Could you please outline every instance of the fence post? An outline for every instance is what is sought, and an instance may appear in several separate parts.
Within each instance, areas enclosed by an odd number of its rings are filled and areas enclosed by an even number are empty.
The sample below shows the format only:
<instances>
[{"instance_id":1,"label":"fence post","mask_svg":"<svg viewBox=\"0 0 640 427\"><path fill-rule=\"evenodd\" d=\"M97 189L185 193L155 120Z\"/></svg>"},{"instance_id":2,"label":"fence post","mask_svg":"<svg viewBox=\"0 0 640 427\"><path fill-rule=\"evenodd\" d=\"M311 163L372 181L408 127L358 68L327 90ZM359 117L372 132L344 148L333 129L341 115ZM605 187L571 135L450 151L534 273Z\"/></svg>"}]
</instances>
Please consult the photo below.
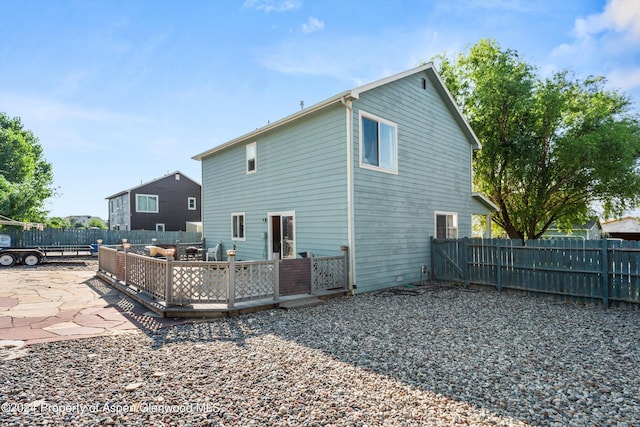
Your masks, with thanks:
<instances>
[{"instance_id":1,"label":"fence post","mask_svg":"<svg viewBox=\"0 0 640 427\"><path fill-rule=\"evenodd\" d=\"M171 305L173 302L172 274L172 263L174 258L169 255L166 259L165 287L165 302L167 306Z\"/></svg>"},{"instance_id":2,"label":"fence post","mask_svg":"<svg viewBox=\"0 0 640 427\"><path fill-rule=\"evenodd\" d=\"M279 297L279 263L280 265L279 259L273 259L272 262L273 262L274 274L273 281L274 279L274 300L278 301Z\"/></svg>"},{"instance_id":3,"label":"fence post","mask_svg":"<svg viewBox=\"0 0 640 427\"><path fill-rule=\"evenodd\" d=\"M312 295L315 294L317 287L317 273L315 268L314 267L314 259L313 254L310 254L308 258L309 258L310 268L310 281L311 279L310 287L310 291Z\"/></svg>"},{"instance_id":4,"label":"fence post","mask_svg":"<svg viewBox=\"0 0 640 427\"><path fill-rule=\"evenodd\" d=\"M343 259L344 279L343 277L344 283L344 289L348 289L349 285L349 281L348 250L348 246L344 245L340 247L340 248L342 252Z\"/></svg>"},{"instance_id":5,"label":"fence post","mask_svg":"<svg viewBox=\"0 0 640 427\"><path fill-rule=\"evenodd\" d=\"M128 268L127 263L128 265L128 251L131 247L131 243L129 243L127 239L122 239L123 242L122 247L123 245L124 259L124 283L127 284L129 283L129 275Z\"/></svg>"},{"instance_id":6,"label":"fence post","mask_svg":"<svg viewBox=\"0 0 640 427\"><path fill-rule=\"evenodd\" d=\"M502 288L501 269L501 243L500 239L495 239L496 245L496 282L497 292L501 292Z\"/></svg>"},{"instance_id":7,"label":"fence post","mask_svg":"<svg viewBox=\"0 0 640 427\"><path fill-rule=\"evenodd\" d=\"M602 283L602 296L603 306L608 309L609 299L609 275L608 252L608 239L603 238L601 248L601 261Z\"/></svg>"},{"instance_id":8,"label":"fence post","mask_svg":"<svg viewBox=\"0 0 640 427\"><path fill-rule=\"evenodd\" d=\"M468 260L468 249L469 241L468 237L464 237L461 241L458 242L462 244L462 249L460 258L460 262L462 269L464 285L465 289L469 287L469 283Z\"/></svg>"},{"instance_id":9,"label":"fence post","mask_svg":"<svg viewBox=\"0 0 640 427\"><path fill-rule=\"evenodd\" d=\"M431 271L432 279L437 281L436 266L434 261L435 259L434 237L434 236L430 236L430 257Z\"/></svg>"},{"instance_id":10,"label":"fence post","mask_svg":"<svg viewBox=\"0 0 640 427\"><path fill-rule=\"evenodd\" d=\"M228 308L231 309L234 307L235 299L235 260L236 250L227 250L228 264L228 287L227 285L228 293Z\"/></svg>"}]
</instances>

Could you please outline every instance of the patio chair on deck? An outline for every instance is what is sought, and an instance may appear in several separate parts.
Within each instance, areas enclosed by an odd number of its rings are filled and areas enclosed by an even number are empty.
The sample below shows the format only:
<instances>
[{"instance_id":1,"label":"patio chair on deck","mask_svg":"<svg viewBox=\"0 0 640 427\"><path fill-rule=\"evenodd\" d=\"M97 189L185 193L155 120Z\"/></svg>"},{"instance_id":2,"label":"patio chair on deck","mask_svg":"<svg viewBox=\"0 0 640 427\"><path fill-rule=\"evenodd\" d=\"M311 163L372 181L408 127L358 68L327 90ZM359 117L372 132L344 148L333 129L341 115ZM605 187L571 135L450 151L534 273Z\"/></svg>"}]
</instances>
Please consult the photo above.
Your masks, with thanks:
<instances>
[{"instance_id":1,"label":"patio chair on deck","mask_svg":"<svg viewBox=\"0 0 640 427\"><path fill-rule=\"evenodd\" d=\"M206 255L206 261L222 261L222 242L220 242L213 248L208 248Z\"/></svg>"}]
</instances>

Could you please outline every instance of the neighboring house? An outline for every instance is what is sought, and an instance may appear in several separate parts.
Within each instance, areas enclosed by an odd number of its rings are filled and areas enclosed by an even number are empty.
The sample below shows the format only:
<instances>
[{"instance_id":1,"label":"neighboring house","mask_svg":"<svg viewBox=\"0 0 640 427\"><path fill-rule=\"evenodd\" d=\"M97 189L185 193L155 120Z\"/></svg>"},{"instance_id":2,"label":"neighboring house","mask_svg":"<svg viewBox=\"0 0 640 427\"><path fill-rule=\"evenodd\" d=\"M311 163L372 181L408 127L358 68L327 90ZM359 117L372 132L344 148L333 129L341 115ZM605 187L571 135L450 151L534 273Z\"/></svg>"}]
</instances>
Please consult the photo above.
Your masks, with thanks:
<instances>
[{"instance_id":1,"label":"neighboring house","mask_svg":"<svg viewBox=\"0 0 640 427\"><path fill-rule=\"evenodd\" d=\"M584 224L575 224L570 232L558 229L554 222L543 235L542 238L575 238L585 240L597 240L602 238L603 228L598 218L593 218Z\"/></svg>"},{"instance_id":2,"label":"neighboring house","mask_svg":"<svg viewBox=\"0 0 640 427\"><path fill-rule=\"evenodd\" d=\"M615 238L627 240L640 240L640 225L638 218L629 216L603 223L602 227L604 233L606 233L609 238Z\"/></svg>"},{"instance_id":3,"label":"neighboring house","mask_svg":"<svg viewBox=\"0 0 640 427\"><path fill-rule=\"evenodd\" d=\"M310 252L317 256L338 255L342 244L348 246L350 283L359 292L419 282L423 276L423 266L430 265L430 237L444 238L471 237L471 214L487 215L497 207L487 199L471 191L471 167L473 151L481 145L431 63L342 93L195 156L202 164L203 194L203 231L208 243L222 241L224 249L237 249L237 259L250 260L297 257Z\"/></svg>"},{"instance_id":4,"label":"neighboring house","mask_svg":"<svg viewBox=\"0 0 640 427\"><path fill-rule=\"evenodd\" d=\"M109 208L109 229L125 230L185 231L188 223L201 221L201 185L191 179L180 172L176 171L165 176L107 197Z\"/></svg>"},{"instance_id":5,"label":"neighboring house","mask_svg":"<svg viewBox=\"0 0 640 427\"><path fill-rule=\"evenodd\" d=\"M67 221L73 226L73 225L78 224L83 227L87 227L90 220L95 219L103 223L105 222L101 219L101 218L88 215L76 215L72 216L68 216L64 218Z\"/></svg>"}]
</instances>

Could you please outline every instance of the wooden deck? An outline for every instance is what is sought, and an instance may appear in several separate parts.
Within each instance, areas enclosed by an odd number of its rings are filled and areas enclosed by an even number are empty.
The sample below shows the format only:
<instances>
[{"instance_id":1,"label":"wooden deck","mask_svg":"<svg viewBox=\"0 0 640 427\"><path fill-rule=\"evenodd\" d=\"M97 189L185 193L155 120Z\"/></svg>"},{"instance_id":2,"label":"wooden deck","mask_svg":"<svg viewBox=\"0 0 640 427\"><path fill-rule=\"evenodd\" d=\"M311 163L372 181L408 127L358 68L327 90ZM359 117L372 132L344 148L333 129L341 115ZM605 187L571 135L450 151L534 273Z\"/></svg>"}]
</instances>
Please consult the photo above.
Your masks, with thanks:
<instances>
[{"instance_id":1,"label":"wooden deck","mask_svg":"<svg viewBox=\"0 0 640 427\"><path fill-rule=\"evenodd\" d=\"M202 303L167 306L164 302L156 300L147 293L128 286L99 270L96 275L101 279L158 315L167 318L211 318L232 317L242 314L264 310L283 308L288 309L303 308L318 304L318 300L324 302L329 299L345 296L349 293L345 290L325 291L314 294L305 294L281 296L276 299L268 298L235 303L234 307L230 308L224 303Z\"/></svg>"}]
</instances>

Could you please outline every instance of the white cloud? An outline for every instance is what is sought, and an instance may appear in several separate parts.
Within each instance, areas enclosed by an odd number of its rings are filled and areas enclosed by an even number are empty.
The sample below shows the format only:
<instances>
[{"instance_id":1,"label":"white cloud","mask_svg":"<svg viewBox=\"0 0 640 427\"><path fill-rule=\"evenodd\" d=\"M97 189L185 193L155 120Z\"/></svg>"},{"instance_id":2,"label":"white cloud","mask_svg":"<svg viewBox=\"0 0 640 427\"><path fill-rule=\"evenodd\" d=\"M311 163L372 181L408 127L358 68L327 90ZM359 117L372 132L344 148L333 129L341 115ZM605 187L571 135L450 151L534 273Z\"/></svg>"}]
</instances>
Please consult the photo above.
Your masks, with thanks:
<instances>
[{"instance_id":1,"label":"white cloud","mask_svg":"<svg viewBox=\"0 0 640 427\"><path fill-rule=\"evenodd\" d=\"M574 38L573 42L562 44L553 51L553 55L563 57L575 56L580 57L599 55L628 55L632 51L638 51L640 46L640 3L636 0L609 0L601 13L593 14L586 17L577 17L571 33Z\"/></svg>"},{"instance_id":2,"label":"white cloud","mask_svg":"<svg viewBox=\"0 0 640 427\"><path fill-rule=\"evenodd\" d=\"M109 111L98 108L89 108L81 106L68 104L52 99L35 96L31 96L8 93L3 93L0 102L0 108L11 107L11 112L24 117L30 117L31 119L45 122L78 121L100 123L150 123L149 119L133 116L127 114Z\"/></svg>"},{"instance_id":3,"label":"white cloud","mask_svg":"<svg viewBox=\"0 0 640 427\"><path fill-rule=\"evenodd\" d=\"M455 50L450 39L433 30L424 30L409 32L402 28L380 32L375 36L366 36L343 34L325 34L317 38L303 38L291 39L272 46L262 46L256 53L256 61L266 68L285 74L327 76L346 81L357 86L419 65L445 49L449 51Z\"/></svg>"},{"instance_id":4,"label":"white cloud","mask_svg":"<svg viewBox=\"0 0 640 427\"><path fill-rule=\"evenodd\" d=\"M75 153L71 156L79 153L100 152L109 148L123 145L120 141L126 144L142 139L134 133L143 133L155 122L148 118L124 113L111 111L97 107L88 107L70 104L52 98L4 92L0 99L0 110L12 117L16 116L21 118L23 125L37 136L46 152L48 157L55 157L64 152ZM125 132L129 134L125 137L119 138L117 132Z\"/></svg>"},{"instance_id":5,"label":"white cloud","mask_svg":"<svg viewBox=\"0 0 640 427\"><path fill-rule=\"evenodd\" d=\"M268 13L273 11L280 12L288 11L297 9L301 7L301 0L246 0L244 3L244 7L263 11Z\"/></svg>"},{"instance_id":6,"label":"white cloud","mask_svg":"<svg viewBox=\"0 0 640 427\"><path fill-rule=\"evenodd\" d=\"M609 86L614 89L621 89L625 91L631 90L636 88L640 88L640 66L632 69L617 69L613 71L607 75L608 85Z\"/></svg>"},{"instance_id":7,"label":"white cloud","mask_svg":"<svg viewBox=\"0 0 640 427\"><path fill-rule=\"evenodd\" d=\"M540 10L544 5L540 3L527 0L470 0L468 4L457 2L451 2L450 4L455 7L461 6L466 8L471 7L492 10L511 11L525 13L534 12Z\"/></svg>"},{"instance_id":8,"label":"white cloud","mask_svg":"<svg viewBox=\"0 0 640 427\"><path fill-rule=\"evenodd\" d=\"M636 0L610 0L602 13L591 15L585 18L580 18L576 19L574 30L574 35L579 39L583 39L607 31L613 31L632 41L640 41L640 3Z\"/></svg>"},{"instance_id":9,"label":"white cloud","mask_svg":"<svg viewBox=\"0 0 640 427\"><path fill-rule=\"evenodd\" d=\"M314 17L310 17L307 22L307 23L302 24L302 31L307 34L310 33L324 29L325 25L324 22Z\"/></svg>"},{"instance_id":10,"label":"white cloud","mask_svg":"<svg viewBox=\"0 0 640 427\"><path fill-rule=\"evenodd\" d=\"M552 51L552 57L572 67L577 67L587 73L605 75L608 81L607 87L614 89L621 89L625 91L633 91L640 88L640 70L636 59L640 53L640 1L634 0L608 0L602 12L583 17L576 18L572 32L573 40L558 46Z\"/></svg>"}]
</instances>

